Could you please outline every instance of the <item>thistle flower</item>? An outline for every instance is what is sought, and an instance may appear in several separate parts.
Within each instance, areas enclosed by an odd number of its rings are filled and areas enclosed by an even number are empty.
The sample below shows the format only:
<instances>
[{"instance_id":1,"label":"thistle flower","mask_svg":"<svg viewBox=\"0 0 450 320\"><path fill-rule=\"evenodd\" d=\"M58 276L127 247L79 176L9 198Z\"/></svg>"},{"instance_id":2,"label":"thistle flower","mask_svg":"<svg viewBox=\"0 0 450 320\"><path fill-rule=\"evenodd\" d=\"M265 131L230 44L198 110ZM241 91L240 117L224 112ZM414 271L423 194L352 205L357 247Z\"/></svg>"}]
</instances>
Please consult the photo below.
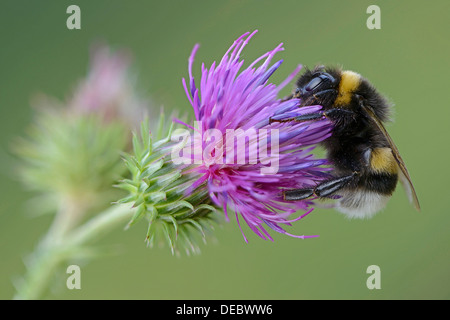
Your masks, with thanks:
<instances>
[{"instance_id":1,"label":"thistle flower","mask_svg":"<svg viewBox=\"0 0 450 320\"><path fill-rule=\"evenodd\" d=\"M240 217L260 238L274 240L265 227L284 234L300 238L315 237L289 234L282 227L302 218L312 211L311 202L288 202L281 197L282 190L302 187L313 184L327 176L326 160L314 158L311 152L315 144L330 136L331 124L325 120L308 123L287 124L283 123L269 124L269 117L285 117L320 110L320 106L298 109L299 99L283 101L276 97L280 90L289 83L299 70L300 66L278 86L267 81L280 65L282 60L270 66L271 61L275 54L283 49L282 44L258 58L245 69L241 71L243 63L240 59L241 52L254 34L246 33L235 41L217 66L214 62L208 71L202 64L202 73L199 88L195 83L192 70L195 54L198 49L196 44L189 58L189 89L184 78L183 85L195 115L195 124L189 125L179 119L174 120L195 132L180 128L171 131L164 137L159 134L150 133L145 121L140 133L133 138L133 153L124 155L131 177L122 181L118 186L130 193L118 203L132 203L136 211L129 226L144 217L150 222L146 238L151 245L159 232L168 241L173 253L184 247L187 253L199 251L195 234L200 234L203 239L218 216L217 208L222 208L227 221L229 209L233 210L240 228ZM289 217L300 209L306 211L296 219ZM240 143L248 140L247 146Z\"/></svg>"},{"instance_id":2,"label":"thistle flower","mask_svg":"<svg viewBox=\"0 0 450 320\"><path fill-rule=\"evenodd\" d=\"M29 129L28 136L16 142L13 146L20 159L19 174L26 186L38 194L30 208L35 213L46 212L56 213L51 226L46 234L38 244L35 251L26 258L27 271L23 279L17 283L17 299L34 299L43 293L51 277L61 264L70 259L90 259L98 252L88 243L125 222L134 212L127 207L121 206L111 207L111 202L123 195L123 191L112 187L125 173L121 153L130 150L131 131L142 118L145 111L146 102L140 98L130 81L129 60L121 54L115 53L104 47L95 51L88 75L80 84L68 101L60 102L49 98L39 99L33 125Z\"/></svg>"},{"instance_id":3,"label":"thistle flower","mask_svg":"<svg viewBox=\"0 0 450 320\"><path fill-rule=\"evenodd\" d=\"M86 212L106 207L121 195L112 185L125 173L120 153L130 148L131 129L136 127L137 118L141 119L146 111L146 102L140 98L135 89L131 84L130 60L124 53L111 51L107 46L94 49L88 74L80 83L78 87L67 101L60 102L42 95L33 101L36 111L36 118L29 130L28 137L18 140L13 147L20 158L19 173L25 185L38 194L33 203L34 210L71 212L75 222L79 222Z\"/></svg>"},{"instance_id":4,"label":"thistle flower","mask_svg":"<svg viewBox=\"0 0 450 320\"><path fill-rule=\"evenodd\" d=\"M307 215L312 209L309 201L287 202L281 196L281 190L300 188L313 184L326 176L326 160L315 159L311 153L314 145L330 136L330 123L325 120L312 123L269 124L269 118L273 116L282 117L314 112L322 107L316 106L298 109L299 99L283 101L276 97L281 89L287 85L300 70L300 65L278 86L267 81L281 64L282 60L270 65L274 55L283 49L281 44L252 62L246 69L241 70L244 62L240 57L242 51L256 32L246 33L234 42L217 65L214 61L208 71L202 63L200 84L196 85L192 71L195 55L199 47L195 45L189 58L189 89L184 78L183 85L190 103L194 111L197 128L184 124L197 131L203 139L192 139L192 147L204 150L208 147L204 133L214 130L221 132L223 136L218 138L208 158L212 161L195 166L190 172L199 176L191 186L190 191L206 183L209 195L215 204L223 209L228 220L228 208L234 210L238 225L240 216L260 238L273 240L271 236L264 226L281 233L300 238L306 238L310 236L297 236L286 232L282 227ZM248 148L237 147L234 141L223 150L223 141L230 142L225 132L234 132L236 136L249 138ZM261 134L266 140L265 150L271 149L272 155L261 159ZM299 217L289 220L289 216L300 209L307 211ZM271 160L278 166L272 172L266 165ZM236 155L249 160L246 164L236 159ZM259 162L249 161L256 158L260 156ZM196 160L193 155L190 160Z\"/></svg>"}]
</instances>

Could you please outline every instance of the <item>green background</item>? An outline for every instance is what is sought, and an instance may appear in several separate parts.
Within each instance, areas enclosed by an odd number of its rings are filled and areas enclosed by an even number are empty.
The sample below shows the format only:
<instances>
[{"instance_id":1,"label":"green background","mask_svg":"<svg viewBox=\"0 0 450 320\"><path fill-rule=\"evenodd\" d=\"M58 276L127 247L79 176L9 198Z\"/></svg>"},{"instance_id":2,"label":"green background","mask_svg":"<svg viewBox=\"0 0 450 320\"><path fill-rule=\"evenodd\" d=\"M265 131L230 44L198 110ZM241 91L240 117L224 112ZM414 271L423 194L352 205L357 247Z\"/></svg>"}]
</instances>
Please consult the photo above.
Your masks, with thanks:
<instances>
[{"instance_id":1,"label":"green background","mask_svg":"<svg viewBox=\"0 0 450 320\"><path fill-rule=\"evenodd\" d=\"M388 128L408 166L422 206L422 212L417 213L408 202L403 190L399 187L385 210L370 220L351 220L332 210L318 209L287 231L297 234L320 234L319 238L300 240L274 233L275 242L261 240L245 228L249 243L245 243L234 220L216 229L213 240L202 246L202 255L174 257L167 248L146 248L144 240L147 225L143 222L124 232L120 229L101 240L101 244L120 245L121 254L104 257L82 266L82 289L69 291L65 286L66 275L62 274L58 284L45 298L72 299L450 299L449 168L449 60L450 1L259 1L1 1L0 10L0 299L10 299L14 293L13 280L24 273L23 257L30 253L51 222L51 216L33 217L24 204L30 196L13 175L14 160L9 151L12 138L22 134L33 118L29 100L39 91L63 100L87 72L90 46L98 40L117 48L128 48L134 55L134 69L139 72L139 90L167 109L190 110L180 80L187 75L187 58L194 43L201 43L195 66L197 73L203 60L207 65L220 58L235 38L247 31L260 30L243 53L247 62L283 42L286 50L276 56L285 60L271 81L278 83L300 63L312 67L315 63L338 64L362 74L395 103L395 120ZM375 3L381 7L381 30L370 30L366 27L367 7ZM72 3L81 7L81 30L68 30L66 9ZM366 286L368 265L378 265L381 269L381 290L369 290Z\"/></svg>"}]
</instances>

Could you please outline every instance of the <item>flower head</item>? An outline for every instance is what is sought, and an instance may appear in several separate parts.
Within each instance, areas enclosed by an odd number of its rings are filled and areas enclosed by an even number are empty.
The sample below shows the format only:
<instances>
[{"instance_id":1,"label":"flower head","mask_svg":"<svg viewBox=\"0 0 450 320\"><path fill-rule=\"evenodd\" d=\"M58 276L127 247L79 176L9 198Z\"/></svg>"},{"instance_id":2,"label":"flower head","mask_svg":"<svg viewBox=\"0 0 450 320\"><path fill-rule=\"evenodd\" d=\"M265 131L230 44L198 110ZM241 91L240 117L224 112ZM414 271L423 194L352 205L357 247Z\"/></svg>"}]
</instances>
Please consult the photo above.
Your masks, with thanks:
<instances>
[{"instance_id":1,"label":"flower head","mask_svg":"<svg viewBox=\"0 0 450 320\"><path fill-rule=\"evenodd\" d=\"M298 108L299 99L281 100L277 97L281 89L287 85L300 70L300 65L278 86L267 81L281 64L282 59L270 65L276 53L284 50L281 44L253 61L247 68L242 70L244 61L240 59L242 51L256 32L246 33L234 41L219 63L213 62L209 70L202 63L200 84L196 84L192 71L195 55L199 47L195 46L189 58L189 88L184 78L183 83L188 99L194 110L196 125L187 127L194 129L198 138L190 140L194 150L191 160L199 158L194 149L201 148L200 156L204 160L191 170L200 176L193 184L191 190L206 183L211 198L215 204L223 208L228 220L228 207L234 211L238 224L241 217L254 232L263 239L273 239L263 225L275 231L295 237L304 238L311 236L297 236L288 233L281 227L303 217L311 211L311 203L306 201L290 202L283 200L281 190L301 188L315 183L326 176L326 160L314 158L311 152L315 144L330 136L331 124L325 120L310 122L281 124L283 123L269 124L269 118L273 116L298 115L319 110L321 106ZM300 209L305 210L305 214L293 219L288 217Z\"/></svg>"},{"instance_id":2,"label":"flower head","mask_svg":"<svg viewBox=\"0 0 450 320\"><path fill-rule=\"evenodd\" d=\"M38 96L34 101L36 109L36 119L30 128L28 137L18 140L14 147L16 153L22 160L19 169L20 176L28 186L39 193L38 207L54 209L55 205L65 207L70 201L72 207L96 208L100 206L107 206L120 194L112 185L125 173L120 154L130 148L131 129L137 126L146 110L144 101L138 95L131 83L130 61L124 53L112 51L106 46L94 50L87 76L82 79L79 85L68 100L60 102L43 95Z\"/></svg>"},{"instance_id":3,"label":"flower head","mask_svg":"<svg viewBox=\"0 0 450 320\"><path fill-rule=\"evenodd\" d=\"M131 177L122 181L119 186L129 194L118 203L131 203L136 210L130 225L145 217L149 223L146 239L151 246L162 235L174 253L184 248L187 253L200 251L197 243L198 235L205 241L205 234L219 217L219 208L223 209L226 220L230 208L234 213L239 225L242 219L260 238L273 240L266 228L298 238L314 237L289 234L282 228L312 212L311 201L290 202L283 200L282 190L298 188L313 184L327 176L326 160L314 158L311 152L315 144L330 136L331 124L324 120L311 123L269 123L269 117L281 118L319 110L321 106L313 106L299 109L299 99L284 101L277 98L278 93L300 71L300 66L278 86L267 81L280 65L282 60L270 65L274 55L283 49L281 45L263 55L243 70L240 54L253 35L246 33L235 41L217 66L214 62L208 71L203 64L200 83L197 87L192 71L195 54L199 48L196 44L189 58L189 87L183 78L183 84L188 98L194 109L195 121L193 125L187 124L178 119L174 120L195 132L180 128L170 131L165 135L160 135L164 119L161 118L160 128L150 134L148 124L144 121L140 134L133 138L133 153L124 155ZM298 217L289 217L300 209L306 211Z\"/></svg>"}]
</instances>

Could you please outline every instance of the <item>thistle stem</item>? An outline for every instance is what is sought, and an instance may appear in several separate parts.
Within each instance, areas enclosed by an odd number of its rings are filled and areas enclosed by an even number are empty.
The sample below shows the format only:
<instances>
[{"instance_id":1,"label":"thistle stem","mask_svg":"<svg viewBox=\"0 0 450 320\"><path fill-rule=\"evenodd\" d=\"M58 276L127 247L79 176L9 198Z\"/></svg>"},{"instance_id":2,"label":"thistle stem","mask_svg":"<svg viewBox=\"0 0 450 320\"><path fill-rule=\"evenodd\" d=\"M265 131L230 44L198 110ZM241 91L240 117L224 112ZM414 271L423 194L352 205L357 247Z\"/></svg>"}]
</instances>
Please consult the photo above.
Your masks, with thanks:
<instances>
[{"instance_id":1,"label":"thistle stem","mask_svg":"<svg viewBox=\"0 0 450 320\"><path fill-rule=\"evenodd\" d=\"M50 228L49 233L46 235L30 258L27 267L27 272L18 287L17 293L13 299L19 299L30 300L39 299L45 291L52 276L57 268L65 261L71 258L77 253L77 249L113 230L119 226L123 226L129 221L133 214L133 210L127 205L116 205L96 215L88 221L69 232L63 235L58 234L58 241L52 241L53 233L54 228ZM62 217L68 215L59 215L58 218Z\"/></svg>"},{"instance_id":2,"label":"thistle stem","mask_svg":"<svg viewBox=\"0 0 450 320\"><path fill-rule=\"evenodd\" d=\"M44 247L48 245L49 242L54 244L60 242L68 232L77 226L82 219L84 215L86 210L74 199L64 198L66 199L60 202L59 208L47 233L39 245Z\"/></svg>"},{"instance_id":3,"label":"thistle stem","mask_svg":"<svg viewBox=\"0 0 450 320\"><path fill-rule=\"evenodd\" d=\"M67 237L66 245L75 246L79 246L97 238L105 234L119 226L126 226L126 224L131 218L134 212L130 205L122 205L115 205L112 207L99 214L81 226L72 231Z\"/></svg>"}]
</instances>

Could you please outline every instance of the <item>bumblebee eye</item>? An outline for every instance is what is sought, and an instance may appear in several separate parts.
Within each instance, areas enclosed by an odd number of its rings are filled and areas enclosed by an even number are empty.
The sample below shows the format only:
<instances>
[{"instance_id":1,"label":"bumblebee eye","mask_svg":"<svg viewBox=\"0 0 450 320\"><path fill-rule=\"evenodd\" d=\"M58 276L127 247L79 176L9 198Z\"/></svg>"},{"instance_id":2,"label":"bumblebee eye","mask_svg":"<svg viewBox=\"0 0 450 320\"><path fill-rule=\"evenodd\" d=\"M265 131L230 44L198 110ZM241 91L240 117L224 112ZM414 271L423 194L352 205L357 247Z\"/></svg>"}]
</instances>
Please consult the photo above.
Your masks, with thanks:
<instances>
[{"instance_id":1,"label":"bumblebee eye","mask_svg":"<svg viewBox=\"0 0 450 320\"><path fill-rule=\"evenodd\" d=\"M317 78L314 78L305 86L305 90L309 92L314 90L315 89L322 83L322 79L319 77L315 77Z\"/></svg>"}]
</instances>

